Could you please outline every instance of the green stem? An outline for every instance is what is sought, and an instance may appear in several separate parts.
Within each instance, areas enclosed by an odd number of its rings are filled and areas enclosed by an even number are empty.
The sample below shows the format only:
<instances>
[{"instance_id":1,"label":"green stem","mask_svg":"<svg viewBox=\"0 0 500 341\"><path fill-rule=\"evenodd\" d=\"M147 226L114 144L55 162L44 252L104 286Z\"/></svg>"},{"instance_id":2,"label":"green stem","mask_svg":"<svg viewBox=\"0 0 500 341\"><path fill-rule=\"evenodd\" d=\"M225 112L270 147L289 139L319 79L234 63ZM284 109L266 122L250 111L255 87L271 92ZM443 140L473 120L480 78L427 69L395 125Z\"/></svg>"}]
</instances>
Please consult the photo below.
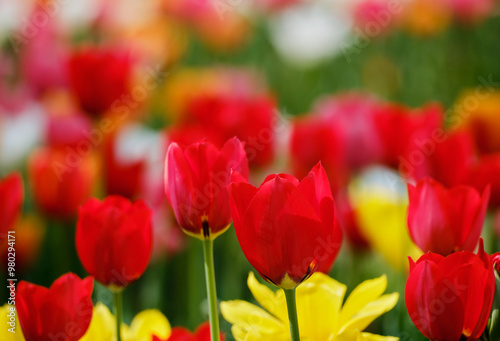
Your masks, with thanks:
<instances>
[{"instance_id":1,"label":"green stem","mask_svg":"<svg viewBox=\"0 0 500 341\"><path fill-rule=\"evenodd\" d=\"M300 341L300 336L298 322L296 305L295 288L291 289L284 289L288 312L289 322L291 338L291 341Z\"/></svg>"},{"instance_id":2,"label":"green stem","mask_svg":"<svg viewBox=\"0 0 500 341\"><path fill-rule=\"evenodd\" d=\"M213 254L213 240L207 239L203 241L204 260L205 276L207 292L209 307L209 316L211 336L211 341L220 341L219 332L219 324L217 303L217 299L215 279L214 269Z\"/></svg>"},{"instance_id":3,"label":"green stem","mask_svg":"<svg viewBox=\"0 0 500 341\"><path fill-rule=\"evenodd\" d=\"M121 333L122 313L122 291L114 291L113 294L114 301L115 307L116 327L116 329L117 341L121 341Z\"/></svg>"}]
</instances>

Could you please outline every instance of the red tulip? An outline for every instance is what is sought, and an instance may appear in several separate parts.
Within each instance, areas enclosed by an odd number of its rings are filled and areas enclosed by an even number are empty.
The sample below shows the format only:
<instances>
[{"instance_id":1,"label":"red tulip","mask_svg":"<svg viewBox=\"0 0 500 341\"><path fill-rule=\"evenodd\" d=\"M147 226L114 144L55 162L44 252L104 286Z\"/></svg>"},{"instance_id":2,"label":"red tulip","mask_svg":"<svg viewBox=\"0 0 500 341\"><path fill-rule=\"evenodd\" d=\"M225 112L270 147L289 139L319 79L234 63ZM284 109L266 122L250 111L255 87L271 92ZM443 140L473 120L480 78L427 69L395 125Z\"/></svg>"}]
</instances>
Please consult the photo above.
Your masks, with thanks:
<instances>
[{"instance_id":1,"label":"red tulip","mask_svg":"<svg viewBox=\"0 0 500 341\"><path fill-rule=\"evenodd\" d=\"M421 150L425 152L426 159L421 163L412 165L415 170L413 178L420 180L426 177L432 177L445 185L449 187L467 183L471 172L477 161L477 155L473 138L470 132L466 131L455 131L451 133L443 134L439 141L428 140Z\"/></svg>"},{"instance_id":2,"label":"red tulip","mask_svg":"<svg viewBox=\"0 0 500 341\"><path fill-rule=\"evenodd\" d=\"M469 251L457 252L446 257L431 253L424 255L415 263L410 259L410 273L406 284L405 295L407 310L413 322L423 335L432 340L439 341L454 341L465 340L470 341L479 339L485 328L488 321L495 291L495 281L493 269L489 256L484 252L482 240L477 255Z\"/></svg>"},{"instance_id":3,"label":"red tulip","mask_svg":"<svg viewBox=\"0 0 500 341\"><path fill-rule=\"evenodd\" d=\"M477 246L481 233L488 203L490 192L488 188L483 191L482 195L472 187L466 186L458 186L448 189L438 182L430 178L417 182L416 186L408 185L409 198L408 217L408 225L411 238L422 251L436 253L446 256L456 251L473 251Z\"/></svg>"},{"instance_id":4,"label":"red tulip","mask_svg":"<svg viewBox=\"0 0 500 341\"><path fill-rule=\"evenodd\" d=\"M7 238L8 231L12 230L20 213L23 199L23 185L21 176L17 173L12 173L0 181L0 242Z\"/></svg>"},{"instance_id":5,"label":"red tulip","mask_svg":"<svg viewBox=\"0 0 500 341\"><path fill-rule=\"evenodd\" d=\"M94 198L89 199L79 210L76 232L76 247L78 255L86 271L93 276L102 284L116 289L125 287L140 277L148 266L152 251L152 212L142 200L131 203L128 199L117 196L109 196L101 202Z\"/></svg>"},{"instance_id":6,"label":"red tulip","mask_svg":"<svg viewBox=\"0 0 500 341\"><path fill-rule=\"evenodd\" d=\"M96 178L96 165L93 158L86 155L80 154L75 149L67 150L61 150L57 148L43 148L34 152L30 157L28 161L28 173L32 189L35 202L40 210L47 215L63 219L69 219L76 215L78 208L85 200L89 198Z\"/></svg>"},{"instance_id":7,"label":"red tulip","mask_svg":"<svg viewBox=\"0 0 500 341\"><path fill-rule=\"evenodd\" d=\"M473 186L479 191L483 191L487 186L491 186L491 198L489 203L491 208L496 208L500 207L500 179L499 175L500 169L500 153L494 153L496 154L491 154L481 157L471 172L469 182Z\"/></svg>"},{"instance_id":8,"label":"red tulip","mask_svg":"<svg viewBox=\"0 0 500 341\"><path fill-rule=\"evenodd\" d=\"M200 125L208 138L219 147L227 140L235 136L245 143L245 148L250 164L260 166L270 163L274 157L275 133L273 123L275 119L274 110L275 106L274 101L266 96L243 97L235 95L213 95L209 96L200 96L190 102L186 110L186 116L194 121L194 125Z\"/></svg>"},{"instance_id":9,"label":"red tulip","mask_svg":"<svg viewBox=\"0 0 500 341\"><path fill-rule=\"evenodd\" d=\"M89 113L93 115L98 115L103 113L109 109L115 101L120 100L123 95L129 97L131 72L132 66L131 59L128 54L122 51L102 48L98 47L89 47L84 49L74 52L69 61L69 76L71 89L77 98L82 108Z\"/></svg>"},{"instance_id":10,"label":"red tulip","mask_svg":"<svg viewBox=\"0 0 500 341\"><path fill-rule=\"evenodd\" d=\"M500 275L500 252L498 252L496 253L491 255L490 257L492 264L493 265L496 272Z\"/></svg>"},{"instance_id":11,"label":"red tulip","mask_svg":"<svg viewBox=\"0 0 500 341\"><path fill-rule=\"evenodd\" d=\"M82 280L74 274L68 273L55 280L49 289L22 280L18 285L16 306L21 328L26 341L51 341L55 340L68 341L77 341L85 334L91 322L93 305L91 297L93 288L93 277L88 277Z\"/></svg>"},{"instance_id":12,"label":"red tulip","mask_svg":"<svg viewBox=\"0 0 500 341\"><path fill-rule=\"evenodd\" d=\"M442 109L437 105L429 105L417 110L411 110L405 107L392 104L378 106L375 118L375 125L382 143L383 153L384 154L383 161L388 165L398 169L407 177L413 178L414 165L421 163L424 159L426 154L425 146L427 141L434 141L439 140L439 134L442 125L443 115Z\"/></svg>"},{"instance_id":13,"label":"red tulip","mask_svg":"<svg viewBox=\"0 0 500 341\"><path fill-rule=\"evenodd\" d=\"M177 327L173 328L171 334L165 341L211 341L210 330L210 326L208 322L205 322L198 327L194 333L192 333L188 330L182 327ZM220 333L220 341L224 341L225 337L224 333ZM153 335L153 341L163 341L158 337Z\"/></svg>"},{"instance_id":14,"label":"red tulip","mask_svg":"<svg viewBox=\"0 0 500 341\"><path fill-rule=\"evenodd\" d=\"M380 105L378 101L372 97L366 94L352 92L329 97L319 100L314 106L313 112L326 119L337 127L337 133L344 138L343 145L345 143L347 163L351 169L360 169L370 164L381 160L383 151L381 143L381 139L376 130L375 123L376 108Z\"/></svg>"},{"instance_id":15,"label":"red tulip","mask_svg":"<svg viewBox=\"0 0 500 341\"><path fill-rule=\"evenodd\" d=\"M176 143L170 144L166 157L165 176L166 192L180 227L188 234L201 239L214 239L228 228L231 222L231 214L229 204L229 195L226 187L230 179L231 170L239 171L244 177L248 179L248 163L243 144L236 138L231 138L220 150L210 143L204 142L192 144L183 151Z\"/></svg>"},{"instance_id":16,"label":"red tulip","mask_svg":"<svg viewBox=\"0 0 500 341\"><path fill-rule=\"evenodd\" d=\"M324 269L325 262L331 266L337 255L341 245L342 233L337 223L329 181L323 168L319 162L300 183L296 178L287 174L269 175L258 189L249 184L237 173L232 173L232 182L229 186L231 209L237 236L242 249L250 263L264 279L280 287L287 289L294 288L318 269Z\"/></svg>"},{"instance_id":17,"label":"red tulip","mask_svg":"<svg viewBox=\"0 0 500 341\"><path fill-rule=\"evenodd\" d=\"M117 147L116 135L106 140L104 144L104 169L105 187L107 195L120 195L132 199L138 196L143 188L143 184L142 180L146 169L146 160L144 159L125 163L120 160L116 151Z\"/></svg>"},{"instance_id":18,"label":"red tulip","mask_svg":"<svg viewBox=\"0 0 500 341\"><path fill-rule=\"evenodd\" d=\"M299 178L303 178L308 174L310 169L320 161L329 175L329 178L334 180L331 184L333 193L336 193L341 187L347 183L348 177L348 166L346 160L346 143L342 127L330 119L316 115L310 115L294 120L290 140L291 163L292 163L293 174Z\"/></svg>"}]
</instances>

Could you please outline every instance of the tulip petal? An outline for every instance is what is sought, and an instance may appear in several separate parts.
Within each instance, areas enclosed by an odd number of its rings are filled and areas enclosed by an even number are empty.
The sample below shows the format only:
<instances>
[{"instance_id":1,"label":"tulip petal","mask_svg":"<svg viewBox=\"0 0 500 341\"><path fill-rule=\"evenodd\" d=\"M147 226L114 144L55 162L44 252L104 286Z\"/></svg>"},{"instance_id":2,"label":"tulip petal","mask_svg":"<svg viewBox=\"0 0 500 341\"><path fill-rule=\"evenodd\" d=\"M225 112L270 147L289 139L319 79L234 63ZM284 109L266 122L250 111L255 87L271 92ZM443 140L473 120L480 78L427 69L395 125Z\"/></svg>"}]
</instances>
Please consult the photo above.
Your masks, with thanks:
<instances>
[{"instance_id":1,"label":"tulip petal","mask_svg":"<svg viewBox=\"0 0 500 341\"><path fill-rule=\"evenodd\" d=\"M319 272L314 274L306 281L301 284L296 290L298 315L299 323L301 334L306 335L314 340L327 340L334 334L338 328L338 319L343 299L346 289L345 285L341 284L324 274Z\"/></svg>"},{"instance_id":2,"label":"tulip petal","mask_svg":"<svg viewBox=\"0 0 500 341\"><path fill-rule=\"evenodd\" d=\"M418 263L411 272L407 281L405 292L405 299L407 308L411 319L420 332L430 339L459 340L462 334L462 328L464 321L464 316L465 308L460 299L457 298L454 288L444 281L440 279L442 275L438 266L430 261L424 261Z\"/></svg>"},{"instance_id":3,"label":"tulip petal","mask_svg":"<svg viewBox=\"0 0 500 341\"><path fill-rule=\"evenodd\" d=\"M161 312L157 310L152 309L142 311L134 317L129 329L129 335L130 341L150 341L151 337L153 334L163 339L165 339L170 335L171 331L170 323L167 319Z\"/></svg>"},{"instance_id":4,"label":"tulip petal","mask_svg":"<svg viewBox=\"0 0 500 341\"><path fill-rule=\"evenodd\" d=\"M369 326L375 319L393 308L397 304L399 297L399 293L394 293L392 294L384 295L377 299L369 302L354 315L347 323L343 325L339 331L341 333L347 330L363 330Z\"/></svg>"},{"instance_id":5,"label":"tulip petal","mask_svg":"<svg viewBox=\"0 0 500 341\"><path fill-rule=\"evenodd\" d=\"M285 310L286 304L284 295L279 295L280 292L275 293L270 289L266 286L258 282L253 272L250 272L248 278L247 283L249 288L257 302L265 309L273 315L278 319L285 322L288 318L288 314L286 308Z\"/></svg>"},{"instance_id":6,"label":"tulip petal","mask_svg":"<svg viewBox=\"0 0 500 341\"><path fill-rule=\"evenodd\" d=\"M377 299L383 294L387 286L387 277L384 275L378 278L364 281L355 288L349 296L343 306L339 320L339 327L341 327L350 320L355 315L364 308L367 303Z\"/></svg>"},{"instance_id":7,"label":"tulip petal","mask_svg":"<svg viewBox=\"0 0 500 341\"><path fill-rule=\"evenodd\" d=\"M264 332L266 331L270 333L280 331L283 327L283 322L281 322L264 310L256 306L245 301L237 300L233 301L221 302L220 306L221 312L224 318L233 325L237 325L246 329L250 329L255 327Z\"/></svg>"},{"instance_id":8,"label":"tulip petal","mask_svg":"<svg viewBox=\"0 0 500 341\"><path fill-rule=\"evenodd\" d=\"M314 251L318 246L318 238L327 239L331 231L326 229L315 211L291 182L276 176L275 179L262 185L251 201L243 219L244 226L235 225L237 236L243 251L249 261L260 274L275 284L280 285L285 278L286 273L295 283L299 283L309 274L310 266L316 261L313 257Z\"/></svg>"},{"instance_id":9,"label":"tulip petal","mask_svg":"<svg viewBox=\"0 0 500 341\"><path fill-rule=\"evenodd\" d=\"M237 172L232 172L231 177L231 182L228 186L228 189L230 197L230 204L233 221L234 225L240 228L242 225L242 220L252 199L258 191L258 189L251 185L247 183L245 178Z\"/></svg>"},{"instance_id":10,"label":"tulip petal","mask_svg":"<svg viewBox=\"0 0 500 341\"><path fill-rule=\"evenodd\" d=\"M115 318L106 306L99 301L93 309L93 315L92 320L88 329L84 336L79 341L107 341L112 340L115 333Z\"/></svg>"}]
</instances>

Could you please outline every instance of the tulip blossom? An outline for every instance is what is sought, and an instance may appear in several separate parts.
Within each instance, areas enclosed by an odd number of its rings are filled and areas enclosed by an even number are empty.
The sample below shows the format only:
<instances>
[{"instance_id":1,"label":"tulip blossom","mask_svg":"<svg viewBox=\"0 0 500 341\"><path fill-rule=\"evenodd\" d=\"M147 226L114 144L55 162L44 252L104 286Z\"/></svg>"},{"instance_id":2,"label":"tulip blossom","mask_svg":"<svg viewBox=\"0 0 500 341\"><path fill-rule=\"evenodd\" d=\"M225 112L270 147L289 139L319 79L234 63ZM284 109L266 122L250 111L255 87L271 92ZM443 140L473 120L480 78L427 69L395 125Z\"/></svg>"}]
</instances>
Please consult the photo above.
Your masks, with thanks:
<instances>
[{"instance_id":1,"label":"tulip blossom","mask_svg":"<svg viewBox=\"0 0 500 341\"><path fill-rule=\"evenodd\" d=\"M168 320L159 310L152 309L142 311L135 316L129 326L124 324L121 325L122 341L151 341L155 334L163 338L168 337L172 332L170 324ZM93 309L93 318L87 331L79 341L105 341L116 340L115 317L104 304L99 301Z\"/></svg>"},{"instance_id":2,"label":"tulip blossom","mask_svg":"<svg viewBox=\"0 0 500 341\"><path fill-rule=\"evenodd\" d=\"M410 258L410 272L405 291L406 306L411 319L420 332L429 339L439 341L478 340L486 327L493 301L495 289L495 279L492 265L489 256L485 253L481 240L477 255L469 251L456 252L446 257L433 253L428 253L422 256L416 263Z\"/></svg>"},{"instance_id":3,"label":"tulip blossom","mask_svg":"<svg viewBox=\"0 0 500 341\"><path fill-rule=\"evenodd\" d=\"M74 274L68 273L54 281L50 288L47 288L23 281L18 284L16 306L20 325L26 341L51 341L55 339L67 341L77 341L84 335L88 328L92 318L92 301L91 297L94 283L92 277L88 277L82 280Z\"/></svg>"},{"instance_id":4,"label":"tulip blossom","mask_svg":"<svg viewBox=\"0 0 500 341\"><path fill-rule=\"evenodd\" d=\"M231 208L236 234L243 252L250 263L265 280L285 289L292 289L308 278L318 269L329 270L341 248L342 232L337 223L333 200L327 175L319 162L300 183L296 178L287 174L269 175L258 189L246 182L239 173L232 173L232 183L228 186L230 195Z\"/></svg>"},{"instance_id":5,"label":"tulip blossom","mask_svg":"<svg viewBox=\"0 0 500 341\"><path fill-rule=\"evenodd\" d=\"M437 105L431 104L415 110L411 110L405 107L393 104L379 105L376 110L375 121L375 125L382 143L384 164L395 168L399 167L400 172L406 177L412 177L415 167L425 156L425 144L428 140L433 141L440 140L439 134L443 119L443 110Z\"/></svg>"},{"instance_id":6,"label":"tulip blossom","mask_svg":"<svg viewBox=\"0 0 500 341\"><path fill-rule=\"evenodd\" d=\"M120 100L123 95L130 100L130 82L132 66L132 62L130 56L123 51L96 47L89 47L76 51L75 50L69 60L68 67L70 85L71 89L84 110L94 116L101 114L108 110L114 102Z\"/></svg>"},{"instance_id":7,"label":"tulip blossom","mask_svg":"<svg viewBox=\"0 0 500 341\"><path fill-rule=\"evenodd\" d=\"M8 231L14 228L15 223L20 213L23 199L23 188L22 179L20 175L16 173L13 173L0 180L0 241L7 238Z\"/></svg>"},{"instance_id":8,"label":"tulip blossom","mask_svg":"<svg viewBox=\"0 0 500 341\"><path fill-rule=\"evenodd\" d=\"M446 256L456 251L474 251L479 241L488 204L490 191L488 186L481 194L472 187L466 186L458 186L448 189L430 177L417 183L416 186L408 185L409 198L408 217L408 225L411 238L422 251L436 253Z\"/></svg>"},{"instance_id":9,"label":"tulip blossom","mask_svg":"<svg viewBox=\"0 0 500 341\"><path fill-rule=\"evenodd\" d=\"M293 174L300 178L306 176L311 168L320 160L331 180L332 193L337 193L340 188L347 182L348 174L347 170L348 166L346 160L346 144L343 127L332 120L318 115L309 115L294 120L290 140L290 149Z\"/></svg>"},{"instance_id":10,"label":"tulip blossom","mask_svg":"<svg viewBox=\"0 0 500 341\"><path fill-rule=\"evenodd\" d=\"M123 197L115 196L109 196L101 202L94 198L89 199L79 210L76 232L76 249L81 262L87 272L92 275L102 284L114 289L124 288L141 276L148 266L152 251L152 212L143 201L137 201L133 203Z\"/></svg>"},{"instance_id":11,"label":"tulip blossom","mask_svg":"<svg viewBox=\"0 0 500 341\"><path fill-rule=\"evenodd\" d=\"M425 161L414 165L414 179L421 180L427 177L432 177L448 187L456 186L456 185L468 183L471 172L477 162L477 155L473 137L469 131L465 130L457 130L452 132L444 134L438 141L428 140L422 145L422 149L425 153Z\"/></svg>"},{"instance_id":12,"label":"tulip blossom","mask_svg":"<svg viewBox=\"0 0 500 341\"><path fill-rule=\"evenodd\" d=\"M169 337L165 339L161 339L161 338L157 336L153 336L153 341L211 341L210 332L210 326L208 322L206 322L197 327L197 328L193 334L185 328L181 327L177 327L173 328L171 333ZM225 341L225 336L222 332L220 336L220 341Z\"/></svg>"},{"instance_id":13,"label":"tulip blossom","mask_svg":"<svg viewBox=\"0 0 500 341\"><path fill-rule=\"evenodd\" d=\"M489 186L491 186L491 197L489 203L490 208L496 208L500 207L500 178L498 175L500 171L500 152L489 154L480 158L478 162L471 171L468 183L474 187L479 191L484 191Z\"/></svg>"},{"instance_id":14,"label":"tulip blossom","mask_svg":"<svg viewBox=\"0 0 500 341\"><path fill-rule=\"evenodd\" d=\"M383 294L387 286L387 279L385 275L375 279L365 281L357 286L342 305L347 288L343 285L323 273L314 273L310 279L297 288L297 303L299 312L308 312L298 316L302 340L320 341L331 340L362 341L398 341L396 337L376 335L364 331L374 320L394 307L399 299L399 293ZM254 275L250 273L247 283L255 299L264 309L242 300L229 301L221 303L221 310L225 319L232 324L232 333L236 341L283 341L290 340L287 329L288 325L284 291L280 290L274 292L264 285L258 282Z\"/></svg>"},{"instance_id":15,"label":"tulip blossom","mask_svg":"<svg viewBox=\"0 0 500 341\"><path fill-rule=\"evenodd\" d=\"M232 138L219 150L212 144L208 142L193 143L184 150L176 142L170 145L167 153L165 169L165 178L166 192L180 227L189 235L202 239L214 239L228 228L231 222L231 214L229 204L229 195L226 187L230 180L230 174L232 170L241 172L244 178L248 178L248 163L243 144L236 138Z\"/></svg>"},{"instance_id":16,"label":"tulip blossom","mask_svg":"<svg viewBox=\"0 0 500 341\"><path fill-rule=\"evenodd\" d=\"M28 161L28 174L35 202L40 211L49 216L61 219L68 219L75 216L80 205L89 198L96 179L97 168L95 160L92 156L81 155L76 152L64 151L57 148L43 148L33 152Z\"/></svg>"}]
</instances>

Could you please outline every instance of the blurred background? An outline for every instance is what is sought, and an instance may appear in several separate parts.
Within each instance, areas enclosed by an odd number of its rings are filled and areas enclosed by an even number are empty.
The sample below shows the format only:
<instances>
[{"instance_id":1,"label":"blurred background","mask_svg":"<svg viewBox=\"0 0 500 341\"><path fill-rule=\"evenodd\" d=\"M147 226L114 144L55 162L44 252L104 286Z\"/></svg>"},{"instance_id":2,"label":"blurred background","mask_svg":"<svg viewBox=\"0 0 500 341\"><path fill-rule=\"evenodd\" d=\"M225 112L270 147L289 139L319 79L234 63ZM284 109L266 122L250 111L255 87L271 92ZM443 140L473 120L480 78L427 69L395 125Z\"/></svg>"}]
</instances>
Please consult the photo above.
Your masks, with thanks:
<instances>
[{"instance_id":1,"label":"blurred background","mask_svg":"<svg viewBox=\"0 0 500 341\"><path fill-rule=\"evenodd\" d=\"M496 208L500 203L500 102L500 3L495 0L23 0L0 0L0 177L16 170L23 175L25 196L23 212L16 225L17 277L46 286L66 271L86 275L75 253L74 232L78 206L91 196L101 198L112 193L146 201L154 211L154 249L151 264L144 276L125 291L125 323L143 308L159 308L173 324L193 328L207 319L201 243L182 235L164 194L163 174L166 149L171 140L185 145L205 137L219 145L234 135L245 141L251 168L250 181L257 186L268 173L287 172L301 178L321 159L328 173L345 236L343 249L330 275L352 289L363 280L388 274L390 291L402 293L398 307L373 323L368 330L406 340L423 340L407 315L403 295L406 278L407 256L420 254L409 240L406 224L406 183L430 174L448 185L467 182L482 190L487 182L493 182L492 202L484 234L488 251L498 250ZM243 299L253 301L245 282L250 270L232 228L215 241L217 287L219 300ZM96 283L95 298L110 306L111 295ZM221 322L230 340L229 323Z\"/></svg>"}]
</instances>

